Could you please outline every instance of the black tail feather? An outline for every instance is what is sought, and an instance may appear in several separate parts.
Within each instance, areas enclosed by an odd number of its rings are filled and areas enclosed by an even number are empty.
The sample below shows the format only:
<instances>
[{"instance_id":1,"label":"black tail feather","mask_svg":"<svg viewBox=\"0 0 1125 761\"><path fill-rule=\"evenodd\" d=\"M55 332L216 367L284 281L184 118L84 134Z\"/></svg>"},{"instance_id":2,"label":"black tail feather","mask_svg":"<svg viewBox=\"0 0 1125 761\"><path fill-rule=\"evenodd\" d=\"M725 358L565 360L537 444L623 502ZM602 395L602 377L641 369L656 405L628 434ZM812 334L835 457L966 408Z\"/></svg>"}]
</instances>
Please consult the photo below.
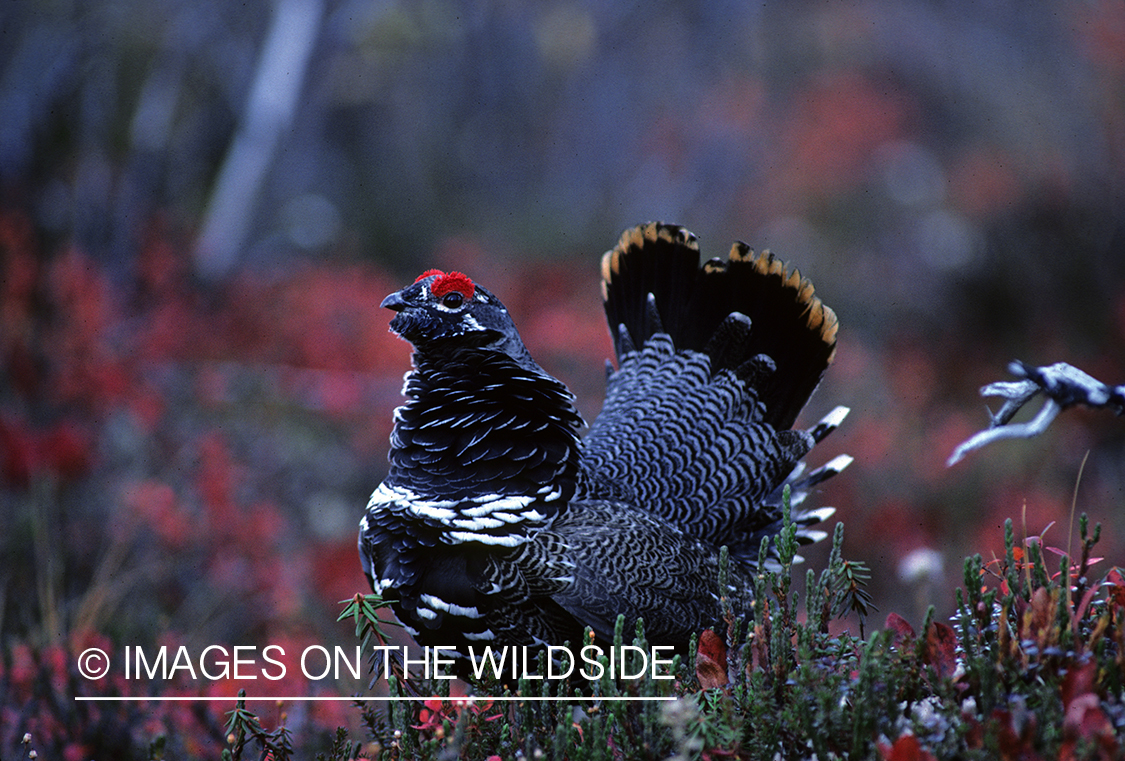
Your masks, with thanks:
<instances>
[{"instance_id":1,"label":"black tail feather","mask_svg":"<svg viewBox=\"0 0 1125 761\"><path fill-rule=\"evenodd\" d=\"M642 345L656 332L668 333L677 348L705 352L712 358L712 368L739 368L761 353L771 358L776 370L756 386L767 411L765 421L780 429L790 428L833 358L836 345L837 317L816 295L810 281L769 253L756 254L743 243L733 244L727 261L714 258L699 267L699 248L695 236L683 228L653 222L625 231L615 248L603 257L603 295L618 357ZM760 361L750 366L760 371Z\"/></svg>"}]
</instances>

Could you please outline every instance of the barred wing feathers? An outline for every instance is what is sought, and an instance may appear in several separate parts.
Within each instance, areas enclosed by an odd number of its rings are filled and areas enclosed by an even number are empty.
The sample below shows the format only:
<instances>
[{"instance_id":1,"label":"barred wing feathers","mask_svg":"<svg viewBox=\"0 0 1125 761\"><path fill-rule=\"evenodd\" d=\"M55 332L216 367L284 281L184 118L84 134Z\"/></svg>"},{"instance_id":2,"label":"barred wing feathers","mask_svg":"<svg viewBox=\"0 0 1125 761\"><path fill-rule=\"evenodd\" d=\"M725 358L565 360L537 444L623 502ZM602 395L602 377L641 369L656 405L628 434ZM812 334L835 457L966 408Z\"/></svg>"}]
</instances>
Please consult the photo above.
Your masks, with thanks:
<instances>
[{"instance_id":1,"label":"barred wing feathers","mask_svg":"<svg viewBox=\"0 0 1125 761\"><path fill-rule=\"evenodd\" d=\"M728 261L712 259L700 267L697 240L684 229L654 223L629 230L603 259L603 291L607 316L614 338L620 368L610 372L605 405L582 443L582 465L589 495L626 501L665 519L687 533L716 545L727 544L736 555L752 560L763 532L776 526L780 516L779 493L788 476L800 476L799 463L817 441L837 426L847 410L837 410L811 431L789 429L831 361L836 347L837 316L815 296L810 282L769 254L756 255L741 243L733 247ZM821 514L808 514L808 523L820 522ZM814 472L817 481L832 473Z\"/></svg>"}]
</instances>

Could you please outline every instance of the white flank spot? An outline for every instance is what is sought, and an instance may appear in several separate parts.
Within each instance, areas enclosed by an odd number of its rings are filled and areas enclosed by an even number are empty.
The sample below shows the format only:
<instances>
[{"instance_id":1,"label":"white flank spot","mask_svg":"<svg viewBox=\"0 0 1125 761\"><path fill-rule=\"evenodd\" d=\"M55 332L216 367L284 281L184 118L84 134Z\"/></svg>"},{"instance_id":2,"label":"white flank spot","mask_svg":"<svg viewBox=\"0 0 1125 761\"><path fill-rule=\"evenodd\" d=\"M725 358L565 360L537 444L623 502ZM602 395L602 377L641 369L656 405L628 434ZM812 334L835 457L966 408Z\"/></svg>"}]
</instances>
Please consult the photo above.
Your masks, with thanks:
<instances>
[{"instance_id":1,"label":"white flank spot","mask_svg":"<svg viewBox=\"0 0 1125 761\"><path fill-rule=\"evenodd\" d=\"M462 514L469 517L476 517L490 515L496 507L491 503L484 503L476 507L466 508L462 508ZM491 495L489 499L499 499L498 495ZM480 498L474 498L474 501L480 502Z\"/></svg>"},{"instance_id":2,"label":"white flank spot","mask_svg":"<svg viewBox=\"0 0 1125 761\"><path fill-rule=\"evenodd\" d=\"M471 618L479 618L483 617L475 607L464 607L454 604L446 602L432 595L425 594L420 597L422 602L437 610L441 610L449 613L453 615Z\"/></svg>"},{"instance_id":3,"label":"white flank spot","mask_svg":"<svg viewBox=\"0 0 1125 761\"><path fill-rule=\"evenodd\" d=\"M552 487L549 485L539 489L538 494L542 496L543 501L550 502L559 499L562 493L560 488L554 488L552 491Z\"/></svg>"},{"instance_id":4,"label":"white flank spot","mask_svg":"<svg viewBox=\"0 0 1125 761\"><path fill-rule=\"evenodd\" d=\"M453 531L448 534L449 538L459 543L470 542L474 542L491 545L514 547L527 541L526 537L513 535L509 536L496 536L485 534L479 534L461 531Z\"/></svg>"},{"instance_id":5,"label":"white flank spot","mask_svg":"<svg viewBox=\"0 0 1125 761\"><path fill-rule=\"evenodd\" d=\"M373 493L368 504L368 509L392 506L402 507L416 514L448 525L459 514L452 508L459 503L452 500L428 500L422 499L409 490L401 487L392 487L383 482Z\"/></svg>"},{"instance_id":6,"label":"white flank spot","mask_svg":"<svg viewBox=\"0 0 1125 761\"><path fill-rule=\"evenodd\" d=\"M493 528L498 528L506 524L505 522L490 516L482 516L477 518L467 519L461 519L453 520L452 525L458 528L464 529L468 531L475 531Z\"/></svg>"},{"instance_id":7,"label":"white flank spot","mask_svg":"<svg viewBox=\"0 0 1125 761\"><path fill-rule=\"evenodd\" d=\"M433 519L446 524L457 516L456 511L436 506L435 503L420 501L408 503L409 508L416 514Z\"/></svg>"},{"instance_id":8,"label":"white flank spot","mask_svg":"<svg viewBox=\"0 0 1125 761\"><path fill-rule=\"evenodd\" d=\"M527 495L506 495L492 494L474 497L468 500L429 500L421 498L406 488L389 486L383 482L370 497L367 509L376 513L392 508L404 509L422 518L437 522L448 527L462 529L446 535L451 543L470 541L499 545L514 546L525 540L518 538L497 537L472 533L522 521L543 521L546 516L534 509L517 512L535 502L536 497ZM476 502L476 507L462 507L467 502ZM368 525L363 522L364 532Z\"/></svg>"},{"instance_id":9,"label":"white flank spot","mask_svg":"<svg viewBox=\"0 0 1125 761\"><path fill-rule=\"evenodd\" d=\"M495 634L489 629L487 629L482 632L469 632L467 631L462 633L465 639L477 641L484 640L491 640L495 639Z\"/></svg>"},{"instance_id":10,"label":"white flank spot","mask_svg":"<svg viewBox=\"0 0 1125 761\"><path fill-rule=\"evenodd\" d=\"M493 493L470 498L470 501L477 503L479 507L463 509L464 514L469 516L486 515L495 510L502 510L519 509L535 501L535 497L526 495L502 495Z\"/></svg>"},{"instance_id":11,"label":"white flank spot","mask_svg":"<svg viewBox=\"0 0 1125 761\"><path fill-rule=\"evenodd\" d=\"M421 618L428 620L436 619L437 615L438 614L434 611L426 608L418 607L415 612Z\"/></svg>"},{"instance_id":12,"label":"white flank spot","mask_svg":"<svg viewBox=\"0 0 1125 761\"><path fill-rule=\"evenodd\" d=\"M494 509L509 510L516 510L526 506L534 501L534 497L523 495L510 495L501 497L493 503Z\"/></svg>"}]
</instances>

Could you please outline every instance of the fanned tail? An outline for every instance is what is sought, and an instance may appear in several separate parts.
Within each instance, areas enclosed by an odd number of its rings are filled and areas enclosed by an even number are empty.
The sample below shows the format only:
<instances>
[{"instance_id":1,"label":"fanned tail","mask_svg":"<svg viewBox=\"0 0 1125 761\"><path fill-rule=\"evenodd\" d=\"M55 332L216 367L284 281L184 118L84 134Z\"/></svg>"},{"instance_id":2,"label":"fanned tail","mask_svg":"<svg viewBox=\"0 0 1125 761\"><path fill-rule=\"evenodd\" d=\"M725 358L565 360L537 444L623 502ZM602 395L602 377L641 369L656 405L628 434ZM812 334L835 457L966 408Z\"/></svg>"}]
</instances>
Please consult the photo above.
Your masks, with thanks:
<instances>
[{"instance_id":1,"label":"fanned tail","mask_svg":"<svg viewBox=\"0 0 1125 761\"><path fill-rule=\"evenodd\" d=\"M676 348L705 352L712 360L712 369L732 368L744 377L750 377L767 412L763 420L779 430L790 428L834 357L838 322L835 313L816 296L811 282L768 252L757 254L742 242L733 244L727 261L715 258L699 267L699 248L694 235L681 227L654 222L626 230L616 247L603 256L602 267L605 308L619 361L659 332L670 336Z\"/></svg>"}]
</instances>

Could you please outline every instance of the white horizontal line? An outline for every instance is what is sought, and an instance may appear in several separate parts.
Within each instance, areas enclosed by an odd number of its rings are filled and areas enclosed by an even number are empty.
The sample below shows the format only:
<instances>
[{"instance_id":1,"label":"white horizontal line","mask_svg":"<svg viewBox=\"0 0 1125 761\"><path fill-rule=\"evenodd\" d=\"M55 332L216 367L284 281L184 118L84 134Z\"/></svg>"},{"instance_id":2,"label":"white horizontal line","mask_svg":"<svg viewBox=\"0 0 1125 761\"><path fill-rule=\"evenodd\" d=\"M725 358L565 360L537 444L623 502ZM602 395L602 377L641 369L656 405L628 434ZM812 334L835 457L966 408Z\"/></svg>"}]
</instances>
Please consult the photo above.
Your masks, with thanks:
<instances>
[{"instance_id":1,"label":"white horizontal line","mask_svg":"<svg viewBox=\"0 0 1125 761\"><path fill-rule=\"evenodd\" d=\"M676 700L676 696L626 696L608 697L572 696L554 697L532 696L525 697L513 696L481 697L403 696L395 697L389 696L353 697L331 696L223 696L219 697L211 696L188 697L178 696L125 696L121 697L107 696L75 696L75 701L120 702L218 702L255 701L308 702L312 701L381 702L426 701L433 700L457 703L470 703L500 701L664 701Z\"/></svg>"}]
</instances>

